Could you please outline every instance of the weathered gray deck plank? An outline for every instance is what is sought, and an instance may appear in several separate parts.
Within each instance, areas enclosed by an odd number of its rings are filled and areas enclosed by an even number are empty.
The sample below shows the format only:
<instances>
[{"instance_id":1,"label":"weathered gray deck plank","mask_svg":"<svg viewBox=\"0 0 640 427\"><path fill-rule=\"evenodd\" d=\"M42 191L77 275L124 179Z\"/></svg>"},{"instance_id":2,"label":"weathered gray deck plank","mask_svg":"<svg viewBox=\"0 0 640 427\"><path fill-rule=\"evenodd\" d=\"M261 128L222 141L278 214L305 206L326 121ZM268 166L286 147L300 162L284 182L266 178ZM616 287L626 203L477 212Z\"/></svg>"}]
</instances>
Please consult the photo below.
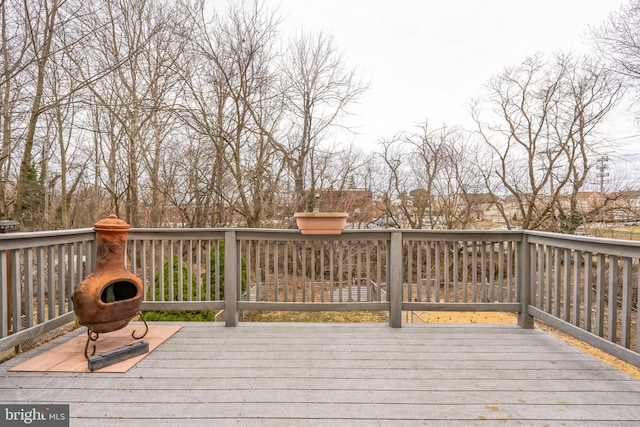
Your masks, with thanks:
<instances>
[{"instance_id":1,"label":"weathered gray deck plank","mask_svg":"<svg viewBox=\"0 0 640 427\"><path fill-rule=\"evenodd\" d=\"M406 325L401 329L392 329L385 325L341 324L242 323L237 328L226 328L219 324L188 324L126 374L104 374L24 373L8 372L9 368L55 344L47 345L0 365L0 403L70 403L72 425L214 425L398 425L425 423L429 425L545 425L636 425L640 423L640 382L540 330L525 330L509 325Z\"/></svg>"}]
</instances>

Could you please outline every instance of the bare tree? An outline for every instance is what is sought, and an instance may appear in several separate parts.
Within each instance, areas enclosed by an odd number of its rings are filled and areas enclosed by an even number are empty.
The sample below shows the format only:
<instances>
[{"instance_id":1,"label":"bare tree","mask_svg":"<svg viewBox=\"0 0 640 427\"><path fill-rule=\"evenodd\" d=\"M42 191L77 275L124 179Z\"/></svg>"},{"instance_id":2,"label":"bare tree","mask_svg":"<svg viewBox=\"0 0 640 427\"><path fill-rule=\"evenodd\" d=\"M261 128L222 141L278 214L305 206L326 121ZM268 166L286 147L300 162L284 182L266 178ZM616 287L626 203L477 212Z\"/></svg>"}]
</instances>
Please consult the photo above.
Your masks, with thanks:
<instances>
[{"instance_id":1,"label":"bare tree","mask_svg":"<svg viewBox=\"0 0 640 427\"><path fill-rule=\"evenodd\" d=\"M538 56L530 57L517 67L508 68L488 84L489 93L483 102L477 101L471 111L479 134L495 156L494 168L485 171L485 175L496 174L505 192L513 197L517 205L517 215L523 228L572 231L583 221L575 204L577 194L584 184L592 165L591 161L603 147L598 145L597 127L620 99L622 92L620 83L601 65L588 59L576 59L568 55L558 54L551 63ZM568 211L562 210L561 195L570 193L571 203ZM487 104L493 114L490 118L483 118L481 108Z\"/></svg>"},{"instance_id":2,"label":"bare tree","mask_svg":"<svg viewBox=\"0 0 640 427\"><path fill-rule=\"evenodd\" d=\"M462 131L458 128L444 126L440 128L431 129L426 121L419 126L417 131L397 136L394 140L383 143L382 157L389 173L389 187L385 204L386 216L399 225L405 221L410 228L465 228L472 219L471 212L471 196L478 192L480 187L477 178L479 174L471 148L464 140ZM395 203L390 202L395 199Z\"/></svg>"},{"instance_id":3,"label":"bare tree","mask_svg":"<svg viewBox=\"0 0 640 427\"><path fill-rule=\"evenodd\" d=\"M408 189L413 188L413 184L408 182L409 175L401 159L406 155L402 150L403 147L399 143L400 136L398 135L390 139L381 140L380 145L382 151L379 156L381 162L380 167L376 168L377 174L383 176L377 179L381 184L381 195L380 193L382 216L385 218L379 218L384 225L398 225L402 222L403 212L400 206L400 201L407 193Z\"/></svg>"},{"instance_id":4,"label":"bare tree","mask_svg":"<svg viewBox=\"0 0 640 427\"><path fill-rule=\"evenodd\" d=\"M24 97L23 93L26 89L24 78L18 78L24 70L30 63L29 50L29 42L25 32L27 26L21 2L13 1L0 1L0 27L2 66L0 81L0 88L2 95L2 113L0 119L2 123L2 142L0 156L0 203L2 217L7 218L11 216L12 195L10 183L12 179L12 160L19 146L15 142L23 139L20 135L14 133L24 119L21 110L27 110L27 106L21 106L21 101Z\"/></svg>"},{"instance_id":5,"label":"bare tree","mask_svg":"<svg viewBox=\"0 0 640 427\"><path fill-rule=\"evenodd\" d=\"M609 67L621 76L626 85L635 89L637 94L640 89L640 31L640 0L631 0L618 11L612 13L600 27L592 29L592 37L600 56L606 60ZM634 104L638 107L637 95Z\"/></svg>"},{"instance_id":6,"label":"bare tree","mask_svg":"<svg viewBox=\"0 0 640 427\"><path fill-rule=\"evenodd\" d=\"M162 155L162 142L172 126L170 111L176 86L175 60L181 53L175 30L183 16L180 12L181 3L124 0L94 4L93 21L87 24L92 50L87 52L89 59L78 61L85 79L103 69L113 68L112 72L93 82L90 86L94 117L97 164L102 165L107 177L103 178L100 170L95 171L113 198L113 208L117 213L120 209L120 200L124 205L124 218L135 227L142 218L139 211L141 204L140 188L142 180L150 182L150 197L161 206L157 189L158 157Z\"/></svg>"},{"instance_id":7,"label":"bare tree","mask_svg":"<svg viewBox=\"0 0 640 427\"><path fill-rule=\"evenodd\" d=\"M283 125L283 136L273 141L279 149L283 152L293 180L293 191L297 199L295 205L296 211L313 210L315 197L307 197L315 193L319 176L313 161L315 150L329 138L332 127L339 126L341 117L346 114L348 106L358 99L367 88L356 79L355 71L346 68L342 57L337 51L332 38L322 33L315 36L300 34L291 42L287 54L283 56L282 71L285 80L285 108L288 113Z\"/></svg>"},{"instance_id":8,"label":"bare tree","mask_svg":"<svg viewBox=\"0 0 640 427\"><path fill-rule=\"evenodd\" d=\"M273 45L279 20L275 12L268 10L261 2L230 5L225 15L216 16L210 25L201 14L197 19L200 31L194 43L199 59L198 66L189 69L189 107L184 109L185 123L210 143L209 148L213 156L207 172L210 176L210 188L215 191L214 209L215 215L214 222L219 222L224 215L224 209L232 209L251 227L260 226L263 220L271 216L273 201L283 169L283 162L278 158L279 154L269 142L265 132L272 131L277 123L281 109L277 99L277 80L272 68L275 54ZM228 188L231 181L233 189Z\"/></svg>"},{"instance_id":9,"label":"bare tree","mask_svg":"<svg viewBox=\"0 0 640 427\"><path fill-rule=\"evenodd\" d=\"M33 9L25 5L24 11L26 16L25 24L27 25L25 35L29 40L30 55L37 59L34 72L33 91L22 155L15 191L15 199L13 209L13 217L22 219L23 202L27 188L27 182L32 173L33 149L37 123L42 110L45 85L45 76L53 42L56 32L59 28L57 21L59 9L66 2L63 0L43 0L32 3Z\"/></svg>"}]
</instances>

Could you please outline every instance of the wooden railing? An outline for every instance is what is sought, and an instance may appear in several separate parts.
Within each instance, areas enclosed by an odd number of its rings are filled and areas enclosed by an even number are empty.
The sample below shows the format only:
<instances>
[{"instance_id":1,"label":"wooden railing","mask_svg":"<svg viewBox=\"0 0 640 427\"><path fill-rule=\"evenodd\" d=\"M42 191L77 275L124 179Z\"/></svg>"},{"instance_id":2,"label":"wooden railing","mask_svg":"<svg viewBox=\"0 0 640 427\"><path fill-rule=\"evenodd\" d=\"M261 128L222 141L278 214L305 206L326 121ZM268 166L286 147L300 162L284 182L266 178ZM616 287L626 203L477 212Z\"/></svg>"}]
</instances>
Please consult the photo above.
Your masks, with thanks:
<instances>
[{"instance_id":1,"label":"wooden railing","mask_svg":"<svg viewBox=\"0 0 640 427\"><path fill-rule=\"evenodd\" d=\"M493 311L517 313L519 326L530 329L537 319L640 367L637 318L640 244L636 242L521 231L473 231L349 230L338 236L303 236L296 230L249 229L131 229L128 238L126 266L141 278L145 286L144 310L215 310L223 315L227 326L237 326L242 313L250 311L386 311L391 327L401 327L403 311ZM18 233L0 236L0 350L12 347L72 320L74 316L69 297L74 286L94 268L93 230L72 230L41 233Z\"/></svg>"},{"instance_id":2,"label":"wooden railing","mask_svg":"<svg viewBox=\"0 0 640 427\"><path fill-rule=\"evenodd\" d=\"M90 229L71 230L27 233L14 233L0 235L0 351L25 343L68 323L74 321L75 317L71 303L70 296L75 286L92 270L93 262L95 232Z\"/></svg>"}]
</instances>

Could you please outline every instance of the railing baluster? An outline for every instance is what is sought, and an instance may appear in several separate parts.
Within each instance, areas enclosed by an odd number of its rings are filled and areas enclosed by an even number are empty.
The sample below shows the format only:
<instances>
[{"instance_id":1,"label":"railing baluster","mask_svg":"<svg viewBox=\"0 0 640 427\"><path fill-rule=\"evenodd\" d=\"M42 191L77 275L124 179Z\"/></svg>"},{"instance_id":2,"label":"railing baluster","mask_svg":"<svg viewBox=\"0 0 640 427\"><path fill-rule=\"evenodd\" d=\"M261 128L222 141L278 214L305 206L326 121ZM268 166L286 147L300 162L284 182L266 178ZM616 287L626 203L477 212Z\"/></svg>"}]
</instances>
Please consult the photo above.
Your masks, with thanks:
<instances>
[{"instance_id":1,"label":"railing baluster","mask_svg":"<svg viewBox=\"0 0 640 427\"><path fill-rule=\"evenodd\" d=\"M278 266L279 268L279 260L278 241L274 241L273 244L274 245L273 252L273 264L274 273L273 271L274 283L274 297L275 301L279 301L279 285L280 283Z\"/></svg>"},{"instance_id":2,"label":"railing baluster","mask_svg":"<svg viewBox=\"0 0 640 427\"><path fill-rule=\"evenodd\" d=\"M537 247L537 276L538 276L535 289L537 293L538 298L537 307L543 310L544 306L545 285L544 276L544 264L545 258L544 254L545 250L545 246L540 243Z\"/></svg>"},{"instance_id":3,"label":"railing baluster","mask_svg":"<svg viewBox=\"0 0 640 427\"><path fill-rule=\"evenodd\" d=\"M260 264L261 241L257 240L254 242L255 246L255 271L254 269L256 284L255 282L256 294L256 301L261 301L262 297L262 272ZM226 283L225 288L226 290ZM226 294L225 297L226 300Z\"/></svg>"},{"instance_id":4,"label":"railing baluster","mask_svg":"<svg viewBox=\"0 0 640 427\"><path fill-rule=\"evenodd\" d=\"M566 322L570 322L570 312L571 302L570 283L571 261L571 249L565 249L563 259L564 266L563 273L563 302L564 306L563 313L564 315L563 320Z\"/></svg>"},{"instance_id":5,"label":"railing baluster","mask_svg":"<svg viewBox=\"0 0 640 427\"><path fill-rule=\"evenodd\" d=\"M187 257L187 301L193 301L193 267L194 259L193 252L194 240L188 240Z\"/></svg>"},{"instance_id":6,"label":"railing baluster","mask_svg":"<svg viewBox=\"0 0 640 427\"><path fill-rule=\"evenodd\" d=\"M495 266L495 245L492 241L487 244L488 255L487 272L487 302L496 302L495 291L495 283L496 285L495 276L496 271Z\"/></svg>"},{"instance_id":7,"label":"railing baluster","mask_svg":"<svg viewBox=\"0 0 640 427\"><path fill-rule=\"evenodd\" d=\"M33 279L33 253L31 247L23 250L24 264L23 268L24 272L24 310L23 314L25 319L24 326L21 324L21 329L29 328L33 326L34 315L33 311L34 309L33 305L34 297L33 288L34 290Z\"/></svg>"},{"instance_id":8,"label":"railing baluster","mask_svg":"<svg viewBox=\"0 0 640 427\"><path fill-rule=\"evenodd\" d=\"M468 285L468 279L469 281L468 272L469 265L468 260L468 242L464 241L462 243L463 271L462 272L463 297L462 302L469 302Z\"/></svg>"},{"instance_id":9,"label":"railing baluster","mask_svg":"<svg viewBox=\"0 0 640 427\"><path fill-rule=\"evenodd\" d=\"M403 300L409 301L413 301L413 275L412 277L414 260L413 257L413 252L412 250L414 242L409 240L406 245L406 260L407 269L406 273L407 277L407 291L406 300L403 295Z\"/></svg>"},{"instance_id":10,"label":"railing baluster","mask_svg":"<svg viewBox=\"0 0 640 427\"><path fill-rule=\"evenodd\" d=\"M608 298L607 302L608 308L608 317L607 315L608 326L607 337L609 341L616 342L617 338L617 284L618 262L618 256L610 256L609 261L609 269Z\"/></svg>"},{"instance_id":11,"label":"railing baluster","mask_svg":"<svg viewBox=\"0 0 640 427\"><path fill-rule=\"evenodd\" d=\"M158 280L161 285L159 288L160 295L155 295L155 265L152 264L152 277L150 285L153 294L152 296L152 300L166 301L165 295L166 291L169 290L169 301L171 301L173 297L173 276L165 277L165 271L164 267L165 263L172 266L172 259L166 259L164 249L164 240L159 240L160 249L158 271ZM156 258L152 255L150 255L152 259Z\"/></svg>"},{"instance_id":12,"label":"railing baluster","mask_svg":"<svg viewBox=\"0 0 640 427\"><path fill-rule=\"evenodd\" d=\"M449 303L450 299L450 284L449 280L450 276L449 271L449 242L444 241L443 246L443 251L444 255L443 266L444 272L443 270L444 276L443 280L444 282L444 301Z\"/></svg>"},{"instance_id":13,"label":"railing baluster","mask_svg":"<svg viewBox=\"0 0 640 427\"><path fill-rule=\"evenodd\" d=\"M426 248L426 302L432 302L431 292L433 280L432 277L432 246L431 241L427 240L425 248ZM434 294L438 295L435 291L435 284L434 286Z\"/></svg>"},{"instance_id":14,"label":"railing baluster","mask_svg":"<svg viewBox=\"0 0 640 427\"><path fill-rule=\"evenodd\" d=\"M357 298L357 290L355 295L353 295L353 285L355 277L355 271L354 273L355 263L355 256L354 251L357 251L357 246L355 249L355 243L349 239L348 244L348 254L347 271L348 277L347 276L348 302L354 302Z\"/></svg>"},{"instance_id":15,"label":"railing baluster","mask_svg":"<svg viewBox=\"0 0 640 427\"><path fill-rule=\"evenodd\" d=\"M514 250L514 242L508 242L507 245L507 297L506 302L512 302L517 301L514 294L514 287L513 283L515 276L515 268L514 257L516 256Z\"/></svg>"},{"instance_id":16,"label":"railing baluster","mask_svg":"<svg viewBox=\"0 0 640 427\"><path fill-rule=\"evenodd\" d=\"M270 242L266 241L264 244L264 251L263 249L264 257L262 266L262 270L264 273L264 287L263 291L265 299L265 301L272 301L271 290L271 282L270 257Z\"/></svg>"},{"instance_id":17,"label":"railing baluster","mask_svg":"<svg viewBox=\"0 0 640 427\"><path fill-rule=\"evenodd\" d=\"M498 278L497 282L498 290L498 302L502 303L505 299L504 294L504 250L504 243L499 241L498 246Z\"/></svg>"},{"instance_id":18,"label":"railing baluster","mask_svg":"<svg viewBox=\"0 0 640 427\"><path fill-rule=\"evenodd\" d=\"M58 301L58 305L59 315L68 312L65 308L66 304L65 275L64 250L64 245L60 244L61 245L57 245L57 258L56 263L58 271L57 272L57 283Z\"/></svg>"},{"instance_id":19,"label":"railing baluster","mask_svg":"<svg viewBox=\"0 0 640 427\"><path fill-rule=\"evenodd\" d=\"M416 299L419 303L423 301L422 294L423 296L423 284L422 261L422 242L418 241L417 245L416 254L416 289L417 287L416 294Z\"/></svg>"},{"instance_id":20,"label":"railing baluster","mask_svg":"<svg viewBox=\"0 0 640 427\"><path fill-rule=\"evenodd\" d=\"M176 297L176 291L175 286L176 284L174 278L176 273L174 270L174 266L175 246L173 240L169 240L168 245L169 250L168 259L164 262L168 262L168 274L169 276L166 281L168 284L168 301L175 301ZM159 297L161 301L164 301L164 290L162 286L160 291L161 295L155 297L157 298ZM152 288L155 288L153 279L151 279L151 284ZM151 256L152 264L154 256ZM147 250L144 251L146 257ZM164 281L159 282L164 284ZM153 272L153 266L152 269Z\"/></svg>"},{"instance_id":21,"label":"railing baluster","mask_svg":"<svg viewBox=\"0 0 640 427\"><path fill-rule=\"evenodd\" d=\"M299 242L294 242L293 246L292 261L293 262L292 269L293 272L292 277L292 292L291 301L297 301L297 296L298 274L298 256L300 244Z\"/></svg>"},{"instance_id":22,"label":"railing baluster","mask_svg":"<svg viewBox=\"0 0 640 427\"><path fill-rule=\"evenodd\" d=\"M633 289L632 280L632 260L628 257L623 257L622 276L623 281L622 286L622 296L621 323L621 334L620 338L621 340L620 345L626 348L630 347L631 340L632 308Z\"/></svg>"},{"instance_id":23,"label":"railing baluster","mask_svg":"<svg viewBox=\"0 0 640 427\"><path fill-rule=\"evenodd\" d=\"M67 245L67 256L66 260L68 275L67 277L68 281L66 289L67 291L66 302L67 300L67 311L73 310L71 296L74 290L76 284L75 279L74 262L75 250L75 246L72 242Z\"/></svg>"},{"instance_id":24,"label":"railing baluster","mask_svg":"<svg viewBox=\"0 0 640 427\"><path fill-rule=\"evenodd\" d=\"M592 271L593 269L592 252L584 252L584 267L583 271L584 279L584 290L583 329L592 332L592 306L593 302L592 289Z\"/></svg>"},{"instance_id":25,"label":"railing baluster","mask_svg":"<svg viewBox=\"0 0 640 427\"><path fill-rule=\"evenodd\" d=\"M453 260L452 266L453 265L452 271L453 277L452 279L453 283L454 302L460 302L459 290L459 277L458 273L459 261L459 250L458 252L459 245L459 241L455 240L452 244Z\"/></svg>"},{"instance_id":26,"label":"railing baluster","mask_svg":"<svg viewBox=\"0 0 640 427\"><path fill-rule=\"evenodd\" d=\"M553 290L552 285L552 273L551 275L552 267L552 248L549 246L545 246L545 285L546 291L545 306L545 310L547 313L551 313L552 301L552 294Z\"/></svg>"},{"instance_id":27,"label":"railing baluster","mask_svg":"<svg viewBox=\"0 0 640 427\"><path fill-rule=\"evenodd\" d=\"M283 242L282 247L282 300L285 302L289 302L289 254L290 242Z\"/></svg>"},{"instance_id":28,"label":"railing baluster","mask_svg":"<svg viewBox=\"0 0 640 427\"><path fill-rule=\"evenodd\" d=\"M553 284L554 293L553 302L554 312L554 316L560 318L561 309L561 303L560 305L561 297L561 255L560 248L556 247L554 250Z\"/></svg>"},{"instance_id":29,"label":"railing baluster","mask_svg":"<svg viewBox=\"0 0 640 427\"><path fill-rule=\"evenodd\" d=\"M150 281L149 285L155 292L156 274L157 269L156 264L155 241L150 239L149 244L150 278L149 276ZM163 280L163 273L164 267L160 259L160 267L161 265L158 281L158 295L154 295L152 299L154 301L158 300L161 301L165 301L165 295L167 283L168 282L172 284L173 280L173 276L172 273L167 281ZM170 268L172 271L173 264L172 260L169 261ZM179 270L178 276L181 277L181 271Z\"/></svg>"},{"instance_id":30,"label":"railing baluster","mask_svg":"<svg viewBox=\"0 0 640 427\"><path fill-rule=\"evenodd\" d=\"M597 336L604 337L605 304L605 288L606 284L605 280L605 269L606 263L604 254L599 253L597 256L596 267L596 316L594 332Z\"/></svg>"},{"instance_id":31,"label":"railing baluster","mask_svg":"<svg viewBox=\"0 0 640 427\"><path fill-rule=\"evenodd\" d=\"M441 274L441 245L438 241L434 246L435 256L435 267L434 290L434 296L435 302L440 302Z\"/></svg>"},{"instance_id":32,"label":"railing baluster","mask_svg":"<svg viewBox=\"0 0 640 427\"><path fill-rule=\"evenodd\" d=\"M50 244L47 248L47 287L48 317L49 321L50 320L63 313L56 312L56 302L55 271L55 267L54 246ZM0 257L2 257L1 253Z\"/></svg>"},{"instance_id":33,"label":"railing baluster","mask_svg":"<svg viewBox=\"0 0 640 427\"><path fill-rule=\"evenodd\" d=\"M11 311L13 315L12 320L12 329L13 333L19 332L21 329L20 321L22 313L21 308L22 294L20 274L20 257L19 250L12 250L10 254L11 262L11 282L12 292ZM65 294L63 292L63 299Z\"/></svg>"},{"instance_id":34,"label":"railing baluster","mask_svg":"<svg viewBox=\"0 0 640 427\"><path fill-rule=\"evenodd\" d=\"M377 262L376 276L378 301L383 301L382 296L382 291L383 281L382 277L383 251L383 242L378 239L377 244L376 258ZM388 293L388 288L385 287L386 293L384 301L387 301ZM385 271L388 275L388 270L386 267ZM385 249L385 254L389 251Z\"/></svg>"},{"instance_id":35,"label":"railing baluster","mask_svg":"<svg viewBox=\"0 0 640 427\"><path fill-rule=\"evenodd\" d=\"M196 293L196 301L203 301L202 294L202 273L201 275L202 267L202 240L198 238L195 242L195 258L196 256L195 264L196 268L195 271ZM164 248L162 241L161 243L161 248Z\"/></svg>"},{"instance_id":36,"label":"railing baluster","mask_svg":"<svg viewBox=\"0 0 640 427\"><path fill-rule=\"evenodd\" d=\"M477 260L477 243L474 239L471 244L472 253L471 260L471 282L472 302L474 303L478 302L477 299L477 276L478 272L477 267L478 267Z\"/></svg>"},{"instance_id":37,"label":"railing baluster","mask_svg":"<svg viewBox=\"0 0 640 427\"><path fill-rule=\"evenodd\" d=\"M361 257L362 251L361 243L359 240L356 244L356 266L355 283L357 287L357 301L360 302L362 301L361 288L361 283L362 273L361 269L362 263Z\"/></svg>"},{"instance_id":38,"label":"railing baluster","mask_svg":"<svg viewBox=\"0 0 640 427\"><path fill-rule=\"evenodd\" d=\"M253 242L250 240L245 240L242 246L242 240L239 244L239 249L244 256L245 258L245 265L246 269L244 279L246 284L245 295L241 298L247 301L251 301L252 284L251 275L252 264L251 261ZM220 244L219 240L214 240L215 248L215 255L216 269L215 267L216 275L212 280L214 281L215 295L214 300L221 300L220 291L220 250L219 252ZM242 248L244 245L244 252L242 253Z\"/></svg>"},{"instance_id":39,"label":"railing baluster","mask_svg":"<svg viewBox=\"0 0 640 427\"><path fill-rule=\"evenodd\" d=\"M208 238L205 242L205 267L205 300L209 301L213 300L212 295L212 276L211 272L212 268L212 260L211 256L212 246L212 240ZM217 275L219 269L215 269Z\"/></svg>"},{"instance_id":40,"label":"railing baluster","mask_svg":"<svg viewBox=\"0 0 640 427\"><path fill-rule=\"evenodd\" d=\"M38 246L36 249L36 276L37 298L36 305L37 316L36 323L39 324L44 322L47 318L45 314L46 300L45 295L46 291L45 280L45 256L44 247Z\"/></svg>"},{"instance_id":41,"label":"railing baluster","mask_svg":"<svg viewBox=\"0 0 640 427\"><path fill-rule=\"evenodd\" d=\"M575 249L574 254L574 260L573 279L572 283L573 289L573 293L572 302L573 306L572 323L576 326L580 327L580 307L581 303L580 292L580 276L581 252Z\"/></svg>"},{"instance_id":42,"label":"railing baluster","mask_svg":"<svg viewBox=\"0 0 640 427\"><path fill-rule=\"evenodd\" d=\"M309 277L307 267L307 248L309 247L309 243L305 241L302 245L302 271L300 277L302 284L302 302L307 302L307 282L308 284L307 278Z\"/></svg>"},{"instance_id":43,"label":"railing baluster","mask_svg":"<svg viewBox=\"0 0 640 427\"><path fill-rule=\"evenodd\" d=\"M367 301L373 301L372 292L373 292L371 282L371 241L367 239L366 246L366 272L365 283L367 291Z\"/></svg>"}]
</instances>

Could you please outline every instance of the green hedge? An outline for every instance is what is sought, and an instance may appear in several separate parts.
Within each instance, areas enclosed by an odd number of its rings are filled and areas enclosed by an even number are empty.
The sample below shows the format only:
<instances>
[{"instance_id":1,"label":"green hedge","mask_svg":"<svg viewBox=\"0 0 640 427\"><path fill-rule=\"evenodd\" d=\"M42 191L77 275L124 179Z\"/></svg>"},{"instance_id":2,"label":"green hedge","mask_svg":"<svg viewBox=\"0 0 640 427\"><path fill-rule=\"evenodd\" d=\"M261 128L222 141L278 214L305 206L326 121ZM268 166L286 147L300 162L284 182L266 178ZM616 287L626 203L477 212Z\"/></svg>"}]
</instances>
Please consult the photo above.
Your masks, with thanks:
<instances>
[{"instance_id":1,"label":"green hedge","mask_svg":"<svg viewBox=\"0 0 640 427\"><path fill-rule=\"evenodd\" d=\"M143 313L144 319L150 321L213 321L216 314L215 310L165 310L161 311L147 311ZM181 268L177 267L180 259L177 254L173 256L173 274L174 294L173 301L187 301L189 289L188 270L187 264L183 262ZM213 300L215 296L215 278L218 273L216 269L216 249L214 246L210 251L211 263L211 280L210 293L207 297L206 274L202 275L200 279L200 292L204 300ZM219 257L219 267L220 299L224 301L224 241L219 241L218 249ZM164 301L170 301L169 288L169 263L167 262L163 265L164 273ZM246 260L241 258L241 274L242 292L246 291L247 284L246 277ZM193 301L198 301L197 276L193 273L191 283L191 296ZM156 298L160 293L160 277L157 271L154 286ZM180 294L178 288L179 274L182 274L182 299L179 298ZM147 297L150 298L150 290L147 290Z\"/></svg>"}]
</instances>

